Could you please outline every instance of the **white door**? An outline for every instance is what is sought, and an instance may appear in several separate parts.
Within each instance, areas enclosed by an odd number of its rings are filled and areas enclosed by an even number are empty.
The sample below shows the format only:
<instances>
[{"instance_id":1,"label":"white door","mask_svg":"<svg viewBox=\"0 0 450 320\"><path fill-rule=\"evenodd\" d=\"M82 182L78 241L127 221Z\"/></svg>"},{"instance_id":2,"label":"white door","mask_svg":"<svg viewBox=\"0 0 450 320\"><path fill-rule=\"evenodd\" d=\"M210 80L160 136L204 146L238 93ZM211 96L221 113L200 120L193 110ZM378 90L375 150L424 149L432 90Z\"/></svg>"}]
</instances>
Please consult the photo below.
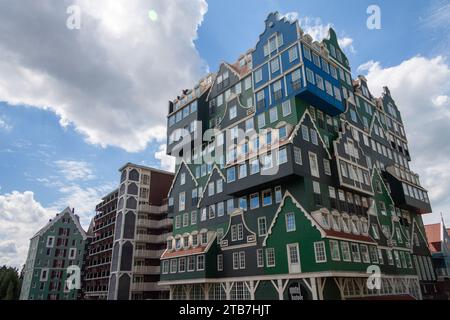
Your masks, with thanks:
<instances>
[{"instance_id":1,"label":"white door","mask_svg":"<svg viewBox=\"0 0 450 320\"><path fill-rule=\"evenodd\" d=\"M295 244L288 244L287 247L288 264L289 268L289 273L299 273L301 272L300 263L299 248L298 243L293 243Z\"/></svg>"}]
</instances>

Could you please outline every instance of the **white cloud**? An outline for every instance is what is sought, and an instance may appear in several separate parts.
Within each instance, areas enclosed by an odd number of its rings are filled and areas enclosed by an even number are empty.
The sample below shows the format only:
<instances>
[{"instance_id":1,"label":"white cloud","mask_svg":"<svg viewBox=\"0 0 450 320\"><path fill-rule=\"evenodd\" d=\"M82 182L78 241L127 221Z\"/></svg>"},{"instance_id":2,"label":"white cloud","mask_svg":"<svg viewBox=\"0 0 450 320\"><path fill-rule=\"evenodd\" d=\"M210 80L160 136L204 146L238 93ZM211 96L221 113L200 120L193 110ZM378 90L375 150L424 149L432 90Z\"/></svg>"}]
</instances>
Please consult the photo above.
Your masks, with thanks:
<instances>
[{"instance_id":1,"label":"white cloud","mask_svg":"<svg viewBox=\"0 0 450 320\"><path fill-rule=\"evenodd\" d=\"M162 144L159 146L159 150L155 153L155 159L159 160L161 169L166 170L172 172L174 172L175 168L175 157L170 156L166 154L166 144Z\"/></svg>"},{"instance_id":2,"label":"white cloud","mask_svg":"<svg viewBox=\"0 0 450 320\"><path fill-rule=\"evenodd\" d=\"M69 184L61 186L58 190L61 195L59 199L50 206L56 211L60 211L68 206L74 209L75 213L80 217L80 222L86 231L91 219L95 213L95 206L100 202L102 197L116 188L118 186L113 183L108 183L98 186L89 186L87 187L76 184Z\"/></svg>"},{"instance_id":3,"label":"white cloud","mask_svg":"<svg viewBox=\"0 0 450 320\"><path fill-rule=\"evenodd\" d=\"M21 3L11 2L0 10L0 99L14 105L27 105L50 110L59 116L61 126L73 125L77 131L83 134L89 143L105 146L112 145L131 151L142 151L151 139L163 140L165 136L165 118L168 100L176 96L182 89L192 87L206 68L193 43L207 8L206 0L157 1L133 0L128 1L86 0L70 0L43 3L29 0ZM73 4L81 7L81 29L71 31L66 27L67 7ZM149 9L155 11L159 19L152 21L148 16Z\"/></svg>"},{"instance_id":4,"label":"white cloud","mask_svg":"<svg viewBox=\"0 0 450 320\"><path fill-rule=\"evenodd\" d=\"M56 211L44 207L34 199L34 193L30 191L26 191L22 193L17 191L12 192L0 196L0 265L6 264L17 267L21 267L25 262L28 250L29 242L30 238L56 214Z\"/></svg>"},{"instance_id":5,"label":"white cloud","mask_svg":"<svg viewBox=\"0 0 450 320\"><path fill-rule=\"evenodd\" d=\"M317 17L299 17L298 12L289 12L283 15L287 20L292 21L298 20L299 24L303 31L311 36L314 40L319 42L323 39L328 37L328 31L333 25L329 23L325 24L322 22L321 18ZM337 39L341 49L348 49L349 52L354 53L356 52L353 45L353 39L347 36L342 37Z\"/></svg>"},{"instance_id":6,"label":"white cloud","mask_svg":"<svg viewBox=\"0 0 450 320\"><path fill-rule=\"evenodd\" d=\"M446 95L438 95L432 99L433 104L438 107L441 107L449 104L450 102L450 97Z\"/></svg>"},{"instance_id":7,"label":"white cloud","mask_svg":"<svg viewBox=\"0 0 450 320\"><path fill-rule=\"evenodd\" d=\"M372 61L360 66L359 70L366 70L369 87L374 95L379 97L383 86L388 86L402 114L408 136L412 159L412 170L420 174L422 183L429 191L434 214L423 217L427 221L439 221L439 212L443 211L446 222L450 227L450 172L449 168L450 156L450 148L447 137L450 137L450 111L449 106L445 104L450 93L450 67L446 60L441 55L431 59L420 56L416 56L395 66L389 67L382 67L380 63Z\"/></svg>"},{"instance_id":8,"label":"white cloud","mask_svg":"<svg viewBox=\"0 0 450 320\"><path fill-rule=\"evenodd\" d=\"M90 180L96 178L91 167L88 163L83 161L63 160L58 160L53 163L55 163L66 180L72 181L77 180Z\"/></svg>"},{"instance_id":9,"label":"white cloud","mask_svg":"<svg viewBox=\"0 0 450 320\"><path fill-rule=\"evenodd\" d=\"M4 130L5 131L10 131L12 129L12 125L9 123L8 122L4 117L0 116L0 129Z\"/></svg>"}]
</instances>

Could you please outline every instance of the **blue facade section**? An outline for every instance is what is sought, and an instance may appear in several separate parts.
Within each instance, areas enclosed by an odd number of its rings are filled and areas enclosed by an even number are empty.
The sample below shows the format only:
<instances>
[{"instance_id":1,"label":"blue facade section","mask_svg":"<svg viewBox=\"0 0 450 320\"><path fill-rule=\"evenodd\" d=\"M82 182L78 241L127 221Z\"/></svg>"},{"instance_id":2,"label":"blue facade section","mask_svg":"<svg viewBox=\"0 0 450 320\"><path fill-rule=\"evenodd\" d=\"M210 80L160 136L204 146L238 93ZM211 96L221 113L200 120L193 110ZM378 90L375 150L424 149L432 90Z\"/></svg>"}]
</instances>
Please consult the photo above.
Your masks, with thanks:
<instances>
[{"instance_id":1,"label":"blue facade section","mask_svg":"<svg viewBox=\"0 0 450 320\"><path fill-rule=\"evenodd\" d=\"M269 38L273 35L277 33L282 34L283 42L281 46L276 50L280 51L283 50L291 44L297 40L297 33L296 24L288 21L284 19L280 19L278 13L271 13L268 17L265 22L266 26L265 31L260 35L259 40L252 55L253 65L256 68L262 64L268 61L269 57L264 55L264 47L268 42Z\"/></svg>"},{"instance_id":2,"label":"blue facade section","mask_svg":"<svg viewBox=\"0 0 450 320\"><path fill-rule=\"evenodd\" d=\"M302 50L305 73L306 75L306 68L310 70L314 73L314 84L308 81L305 81L306 87L300 96L315 106L321 109L326 113L332 116L335 116L345 111L345 106L343 102L343 96L340 81L332 76L330 73L324 71L322 66L323 64L323 60L320 56L320 67L313 62L313 56L310 61L304 54L304 50ZM331 95L326 92L326 87L322 90L317 84L316 74L320 76L324 81L328 81L333 87L333 93L336 87L341 98L341 101L336 98L335 94Z\"/></svg>"},{"instance_id":3,"label":"blue facade section","mask_svg":"<svg viewBox=\"0 0 450 320\"><path fill-rule=\"evenodd\" d=\"M280 19L278 13L274 13L269 15L266 21L266 29L261 35L253 53L252 52L254 70L253 75L255 95L255 101L258 101L257 94L260 88L264 87L264 95L265 103L257 102L257 114L294 96L298 96L331 116L335 116L345 111L345 107L343 100L341 85L338 79L334 78L330 73L329 68L322 68L322 57L318 56L316 62L321 66L317 66L312 60L306 58L298 40L296 23L292 23L284 19ZM324 81L323 89L319 88L316 83L311 83L303 79L307 68L313 72L314 82L316 82L316 74L320 76ZM297 74L295 84L292 80L292 70L296 70L295 66L300 65L301 61L305 62ZM281 79L281 93L275 86L275 82L270 83L267 87L268 82L277 77ZM325 80L332 85L331 95L326 91ZM278 62L278 68L273 72L274 66L277 66L272 63L276 58ZM261 81L256 81L258 77Z\"/></svg>"}]
</instances>

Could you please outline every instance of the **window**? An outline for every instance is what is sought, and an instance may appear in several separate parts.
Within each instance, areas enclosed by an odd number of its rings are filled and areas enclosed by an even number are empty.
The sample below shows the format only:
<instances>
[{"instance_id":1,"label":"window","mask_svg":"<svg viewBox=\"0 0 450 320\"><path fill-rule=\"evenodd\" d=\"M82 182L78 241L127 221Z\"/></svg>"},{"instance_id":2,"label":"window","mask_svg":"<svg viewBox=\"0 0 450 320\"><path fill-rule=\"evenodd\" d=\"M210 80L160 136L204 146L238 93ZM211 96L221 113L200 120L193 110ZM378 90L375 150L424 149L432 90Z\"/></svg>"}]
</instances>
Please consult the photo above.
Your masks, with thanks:
<instances>
[{"instance_id":1,"label":"window","mask_svg":"<svg viewBox=\"0 0 450 320\"><path fill-rule=\"evenodd\" d=\"M178 229L181 227L181 216L176 216L175 219L175 228Z\"/></svg>"},{"instance_id":2,"label":"window","mask_svg":"<svg viewBox=\"0 0 450 320\"><path fill-rule=\"evenodd\" d=\"M170 273L176 273L177 271L177 259L171 259L170 262Z\"/></svg>"},{"instance_id":3,"label":"window","mask_svg":"<svg viewBox=\"0 0 450 320\"><path fill-rule=\"evenodd\" d=\"M327 159L325 159L323 160L324 164L324 170L325 174L331 176L331 174L330 161Z\"/></svg>"},{"instance_id":4,"label":"window","mask_svg":"<svg viewBox=\"0 0 450 320\"><path fill-rule=\"evenodd\" d=\"M245 253L246 252L242 251L240 252L239 253L239 268L241 269L245 269Z\"/></svg>"},{"instance_id":5,"label":"window","mask_svg":"<svg viewBox=\"0 0 450 320\"><path fill-rule=\"evenodd\" d=\"M319 56L314 53L313 54L313 61L316 66L320 68L321 66L320 60Z\"/></svg>"},{"instance_id":6,"label":"window","mask_svg":"<svg viewBox=\"0 0 450 320\"><path fill-rule=\"evenodd\" d=\"M351 246L352 257L354 262L361 262L360 252L359 249L359 245L355 243L352 243Z\"/></svg>"},{"instance_id":7,"label":"window","mask_svg":"<svg viewBox=\"0 0 450 320\"><path fill-rule=\"evenodd\" d=\"M280 165L288 162L287 156L287 152L286 147L285 147L278 149L278 164Z\"/></svg>"},{"instance_id":8,"label":"window","mask_svg":"<svg viewBox=\"0 0 450 320\"><path fill-rule=\"evenodd\" d=\"M245 128L246 132L248 132L254 129L254 123L253 118L250 118L245 121Z\"/></svg>"},{"instance_id":9,"label":"window","mask_svg":"<svg viewBox=\"0 0 450 320\"><path fill-rule=\"evenodd\" d=\"M230 214L234 211L235 207L234 203L234 199L228 199L227 202L227 213Z\"/></svg>"},{"instance_id":10,"label":"window","mask_svg":"<svg viewBox=\"0 0 450 320\"><path fill-rule=\"evenodd\" d=\"M270 124L271 123L272 123L278 120L277 106L276 108L276 106L272 108L269 111Z\"/></svg>"},{"instance_id":11,"label":"window","mask_svg":"<svg viewBox=\"0 0 450 320\"><path fill-rule=\"evenodd\" d=\"M275 201L276 203L280 203L282 199L282 195L281 186L277 186L276 188L275 186Z\"/></svg>"},{"instance_id":12,"label":"window","mask_svg":"<svg viewBox=\"0 0 450 320\"><path fill-rule=\"evenodd\" d=\"M258 128L261 128L265 126L266 125L265 120L265 113L262 113L258 115Z\"/></svg>"},{"instance_id":13,"label":"window","mask_svg":"<svg viewBox=\"0 0 450 320\"><path fill-rule=\"evenodd\" d=\"M255 83L259 83L262 79L262 68L259 68L259 69L255 71Z\"/></svg>"},{"instance_id":14,"label":"window","mask_svg":"<svg viewBox=\"0 0 450 320\"><path fill-rule=\"evenodd\" d=\"M232 119L236 118L237 114L237 106L235 105L231 107L229 113L229 120L234 120Z\"/></svg>"},{"instance_id":15,"label":"window","mask_svg":"<svg viewBox=\"0 0 450 320\"><path fill-rule=\"evenodd\" d=\"M340 257L339 242L335 240L330 240L330 245L331 257L333 261L339 261L341 260Z\"/></svg>"},{"instance_id":16,"label":"window","mask_svg":"<svg viewBox=\"0 0 450 320\"><path fill-rule=\"evenodd\" d=\"M200 271L204 270L204 257L205 259L204 255L201 255L197 256L197 270Z\"/></svg>"},{"instance_id":17,"label":"window","mask_svg":"<svg viewBox=\"0 0 450 320\"><path fill-rule=\"evenodd\" d=\"M183 216L183 227L185 227L189 225L189 213L184 213Z\"/></svg>"},{"instance_id":18,"label":"window","mask_svg":"<svg viewBox=\"0 0 450 320\"><path fill-rule=\"evenodd\" d=\"M164 274L168 274L169 272L169 262L170 261L166 260L162 262L162 273Z\"/></svg>"},{"instance_id":19,"label":"window","mask_svg":"<svg viewBox=\"0 0 450 320\"><path fill-rule=\"evenodd\" d=\"M287 100L282 103L282 111L283 117L287 116L291 114L291 104L290 100Z\"/></svg>"},{"instance_id":20,"label":"window","mask_svg":"<svg viewBox=\"0 0 450 320\"><path fill-rule=\"evenodd\" d=\"M266 266L269 267L274 267L276 263L275 260L275 253L274 248L267 248L266 251Z\"/></svg>"},{"instance_id":21,"label":"window","mask_svg":"<svg viewBox=\"0 0 450 320\"><path fill-rule=\"evenodd\" d=\"M322 241L318 242L315 242L314 245L315 259L316 263L322 263L327 261L326 257L325 246L324 242Z\"/></svg>"},{"instance_id":22,"label":"window","mask_svg":"<svg viewBox=\"0 0 450 320\"><path fill-rule=\"evenodd\" d=\"M304 55L306 59L311 60L311 51L308 47L304 46L303 47Z\"/></svg>"},{"instance_id":23,"label":"window","mask_svg":"<svg viewBox=\"0 0 450 320\"><path fill-rule=\"evenodd\" d=\"M239 199L239 208L245 211L247 211L247 197L245 196L240 198Z\"/></svg>"},{"instance_id":24,"label":"window","mask_svg":"<svg viewBox=\"0 0 450 320\"><path fill-rule=\"evenodd\" d=\"M196 211L192 211L191 214L191 225L195 225L197 222L197 213Z\"/></svg>"},{"instance_id":25,"label":"window","mask_svg":"<svg viewBox=\"0 0 450 320\"><path fill-rule=\"evenodd\" d=\"M255 174L259 172L259 159L257 158L253 158L255 159L250 160L250 175Z\"/></svg>"},{"instance_id":26,"label":"window","mask_svg":"<svg viewBox=\"0 0 450 320\"><path fill-rule=\"evenodd\" d=\"M217 216L220 217L224 215L224 202L221 202L217 203Z\"/></svg>"},{"instance_id":27,"label":"window","mask_svg":"<svg viewBox=\"0 0 450 320\"><path fill-rule=\"evenodd\" d=\"M318 163L317 159L317 155L315 153L309 152L309 158L311 175L318 178L320 177Z\"/></svg>"},{"instance_id":28,"label":"window","mask_svg":"<svg viewBox=\"0 0 450 320\"><path fill-rule=\"evenodd\" d=\"M286 138L287 136L287 130L286 126L283 126L278 129L279 135L279 139L282 140Z\"/></svg>"},{"instance_id":29,"label":"window","mask_svg":"<svg viewBox=\"0 0 450 320\"><path fill-rule=\"evenodd\" d=\"M341 242L341 248L343 259L343 261L351 261L351 256L349 247L349 243L347 242Z\"/></svg>"},{"instance_id":30,"label":"window","mask_svg":"<svg viewBox=\"0 0 450 320\"><path fill-rule=\"evenodd\" d=\"M322 90L325 90L323 78L317 74L316 73L316 77L317 87Z\"/></svg>"},{"instance_id":31,"label":"window","mask_svg":"<svg viewBox=\"0 0 450 320\"><path fill-rule=\"evenodd\" d=\"M265 236L267 233L267 222L266 217L259 217L258 220L258 235L261 236Z\"/></svg>"},{"instance_id":32,"label":"window","mask_svg":"<svg viewBox=\"0 0 450 320\"><path fill-rule=\"evenodd\" d=\"M241 223L237 225L238 240L243 240L243 224Z\"/></svg>"},{"instance_id":33,"label":"window","mask_svg":"<svg viewBox=\"0 0 450 320\"><path fill-rule=\"evenodd\" d=\"M185 192L181 192L179 195L179 211L184 211L185 209Z\"/></svg>"},{"instance_id":34,"label":"window","mask_svg":"<svg viewBox=\"0 0 450 320\"><path fill-rule=\"evenodd\" d=\"M296 225L294 213L290 212L291 213L286 213L285 217L286 223L286 232L292 232L296 230Z\"/></svg>"},{"instance_id":35,"label":"window","mask_svg":"<svg viewBox=\"0 0 450 320\"><path fill-rule=\"evenodd\" d=\"M367 245L361 245L361 251L362 261L365 263L370 263L370 261L368 249Z\"/></svg>"},{"instance_id":36,"label":"window","mask_svg":"<svg viewBox=\"0 0 450 320\"><path fill-rule=\"evenodd\" d=\"M294 146L294 160L296 164L301 165L302 165L302 158L301 149L298 147Z\"/></svg>"},{"instance_id":37,"label":"window","mask_svg":"<svg viewBox=\"0 0 450 320\"><path fill-rule=\"evenodd\" d=\"M183 258L179 258L178 264L179 263L178 267L178 271L181 272L185 272L186 268L186 259L184 256Z\"/></svg>"},{"instance_id":38,"label":"window","mask_svg":"<svg viewBox=\"0 0 450 320\"><path fill-rule=\"evenodd\" d=\"M278 58L276 58L270 61L271 72L274 73L279 71L280 69L280 67Z\"/></svg>"},{"instance_id":39,"label":"window","mask_svg":"<svg viewBox=\"0 0 450 320\"><path fill-rule=\"evenodd\" d=\"M373 263L378 263L379 261L378 256L378 252L377 247L373 246L370 246L369 248L370 252L370 256Z\"/></svg>"},{"instance_id":40,"label":"window","mask_svg":"<svg viewBox=\"0 0 450 320\"><path fill-rule=\"evenodd\" d=\"M232 256L233 258L233 270L235 270L239 269L239 253L237 252L233 252Z\"/></svg>"},{"instance_id":41,"label":"window","mask_svg":"<svg viewBox=\"0 0 450 320\"><path fill-rule=\"evenodd\" d=\"M315 84L314 73L308 68L306 68L306 75L307 81L311 83L311 84Z\"/></svg>"},{"instance_id":42,"label":"window","mask_svg":"<svg viewBox=\"0 0 450 320\"><path fill-rule=\"evenodd\" d=\"M259 193L255 193L250 195L250 209L254 209L259 208Z\"/></svg>"},{"instance_id":43,"label":"window","mask_svg":"<svg viewBox=\"0 0 450 320\"><path fill-rule=\"evenodd\" d=\"M292 62L298 58L297 46L293 46L295 47L290 48L288 53L289 57L289 62Z\"/></svg>"},{"instance_id":44,"label":"window","mask_svg":"<svg viewBox=\"0 0 450 320\"><path fill-rule=\"evenodd\" d=\"M310 129L311 142L315 145L318 145L318 138L316 130L312 129Z\"/></svg>"},{"instance_id":45,"label":"window","mask_svg":"<svg viewBox=\"0 0 450 320\"><path fill-rule=\"evenodd\" d=\"M272 204L272 194L271 190L266 190L262 192L263 198L263 206L268 206Z\"/></svg>"},{"instance_id":46,"label":"window","mask_svg":"<svg viewBox=\"0 0 450 320\"><path fill-rule=\"evenodd\" d=\"M247 168L246 163L239 165L239 179L245 178L247 175Z\"/></svg>"},{"instance_id":47,"label":"window","mask_svg":"<svg viewBox=\"0 0 450 320\"><path fill-rule=\"evenodd\" d=\"M217 270L219 271L223 271L223 254L218 254L217 257Z\"/></svg>"},{"instance_id":48,"label":"window","mask_svg":"<svg viewBox=\"0 0 450 320\"><path fill-rule=\"evenodd\" d=\"M263 249L257 249L257 267L264 267Z\"/></svg>"},{"instance_id":49,"label":"window","mask_svg":"<svg viewBox=\"0 0 450 320\"><path fill-rule=\"evenodd\" d=\"M289 262L292 264L297 264L300 262L299 259L298 244L296 243L294 244L287 244L289 258Z\"/></svg>"},{"instance_id":50,"label":"window","mask_svg":"<svg viewBox=\"0 0 450 320\"><path fill-rule=\"evenodd\" d=\"M227 169L227 181L228 183L233 182L236 180L236 168L234 167L232 167Z\"/></svg>"},{"instance_id":51,"label":"window","mask_svg":"<svg viewBox=\"0 0 450 320\"><path fill-rule=\"evenodd\" d=\"M328 95L333 96L333 89L331 83L325 80L325 86L327 94L330 94Z\"/></svg>"},{"instance_id":52,"label":"window","mask_svg":"<svg viewBox=\"0 0 450 320\"><path fill-rule=\"evenodd\" d=\"M214 182L210 182L208 185L208 194L209 196L213 196L214 194L214 186L215 186Z\"/></svg>"},{"instance_id":53,"label":"window","mask_svg":"<svg viewBox=\"0 0 450 320\"><path fill-rule=\"evenodd\" d=\"M305 141L309 141L309 131L307 126L303 125L301 125L302 135L302 137Z\"/></svg>"},{"instance_id":54,"label":"window","mask_svg":"<svg viewBox=\"0 0 450 320\"><path fill-rule=\"evenodd\" d=\"M180 178L180 185L184 185L185 183L185 173L181 173Z\"/></svg>"},{"instance_id":55,"label":"window","mask_svg":"<svg viewBox=\"0 0 450 320\"><path fill-rule=\"evenodd\" d=\"M295 86L300 85L301 72L300 69L297 69L291 73L291 81L294 85L294 89L298 89L300 88Z\"/></svg>"},{"instance_id":56,"label":"window","mask_svg":"<svg viewBox=\"0 0 450 320\"><path fill-rule=\"evenodd\" d=\"M219 193L223 192L223 181L220 179L216 181L216 192Z\"/></svg>"},{"instance_id":57,"label":"window","mask_svg":"<svg viewBox=\"0 0 450 320\"><path fill-rule=\"evenodd\" d=\"M247 77L244 81L244 90L248 90L250 89L252 85L251 81L251 77Z\"/></svg>"}]
</instances>

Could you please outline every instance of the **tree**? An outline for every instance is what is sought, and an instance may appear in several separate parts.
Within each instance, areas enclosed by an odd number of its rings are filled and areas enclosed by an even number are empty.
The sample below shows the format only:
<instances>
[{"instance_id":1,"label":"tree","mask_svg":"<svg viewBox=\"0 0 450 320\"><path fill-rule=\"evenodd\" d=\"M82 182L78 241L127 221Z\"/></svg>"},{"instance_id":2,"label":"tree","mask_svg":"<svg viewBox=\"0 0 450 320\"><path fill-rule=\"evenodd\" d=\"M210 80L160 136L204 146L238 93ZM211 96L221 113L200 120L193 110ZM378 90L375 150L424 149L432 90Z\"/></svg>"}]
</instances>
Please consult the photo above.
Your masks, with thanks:
<instances>
[{"instance_id":1,"label":"tree","mask_svg":"<svg viewBox=\"0 0 450 320\"><path fill-rule=\"evenodd\" d=\"M18 270L12 267L2 266L0 269L0 300L14 300L19 298L20 292L20 282L19 277Z\"/></svg>"}]
</instances>

